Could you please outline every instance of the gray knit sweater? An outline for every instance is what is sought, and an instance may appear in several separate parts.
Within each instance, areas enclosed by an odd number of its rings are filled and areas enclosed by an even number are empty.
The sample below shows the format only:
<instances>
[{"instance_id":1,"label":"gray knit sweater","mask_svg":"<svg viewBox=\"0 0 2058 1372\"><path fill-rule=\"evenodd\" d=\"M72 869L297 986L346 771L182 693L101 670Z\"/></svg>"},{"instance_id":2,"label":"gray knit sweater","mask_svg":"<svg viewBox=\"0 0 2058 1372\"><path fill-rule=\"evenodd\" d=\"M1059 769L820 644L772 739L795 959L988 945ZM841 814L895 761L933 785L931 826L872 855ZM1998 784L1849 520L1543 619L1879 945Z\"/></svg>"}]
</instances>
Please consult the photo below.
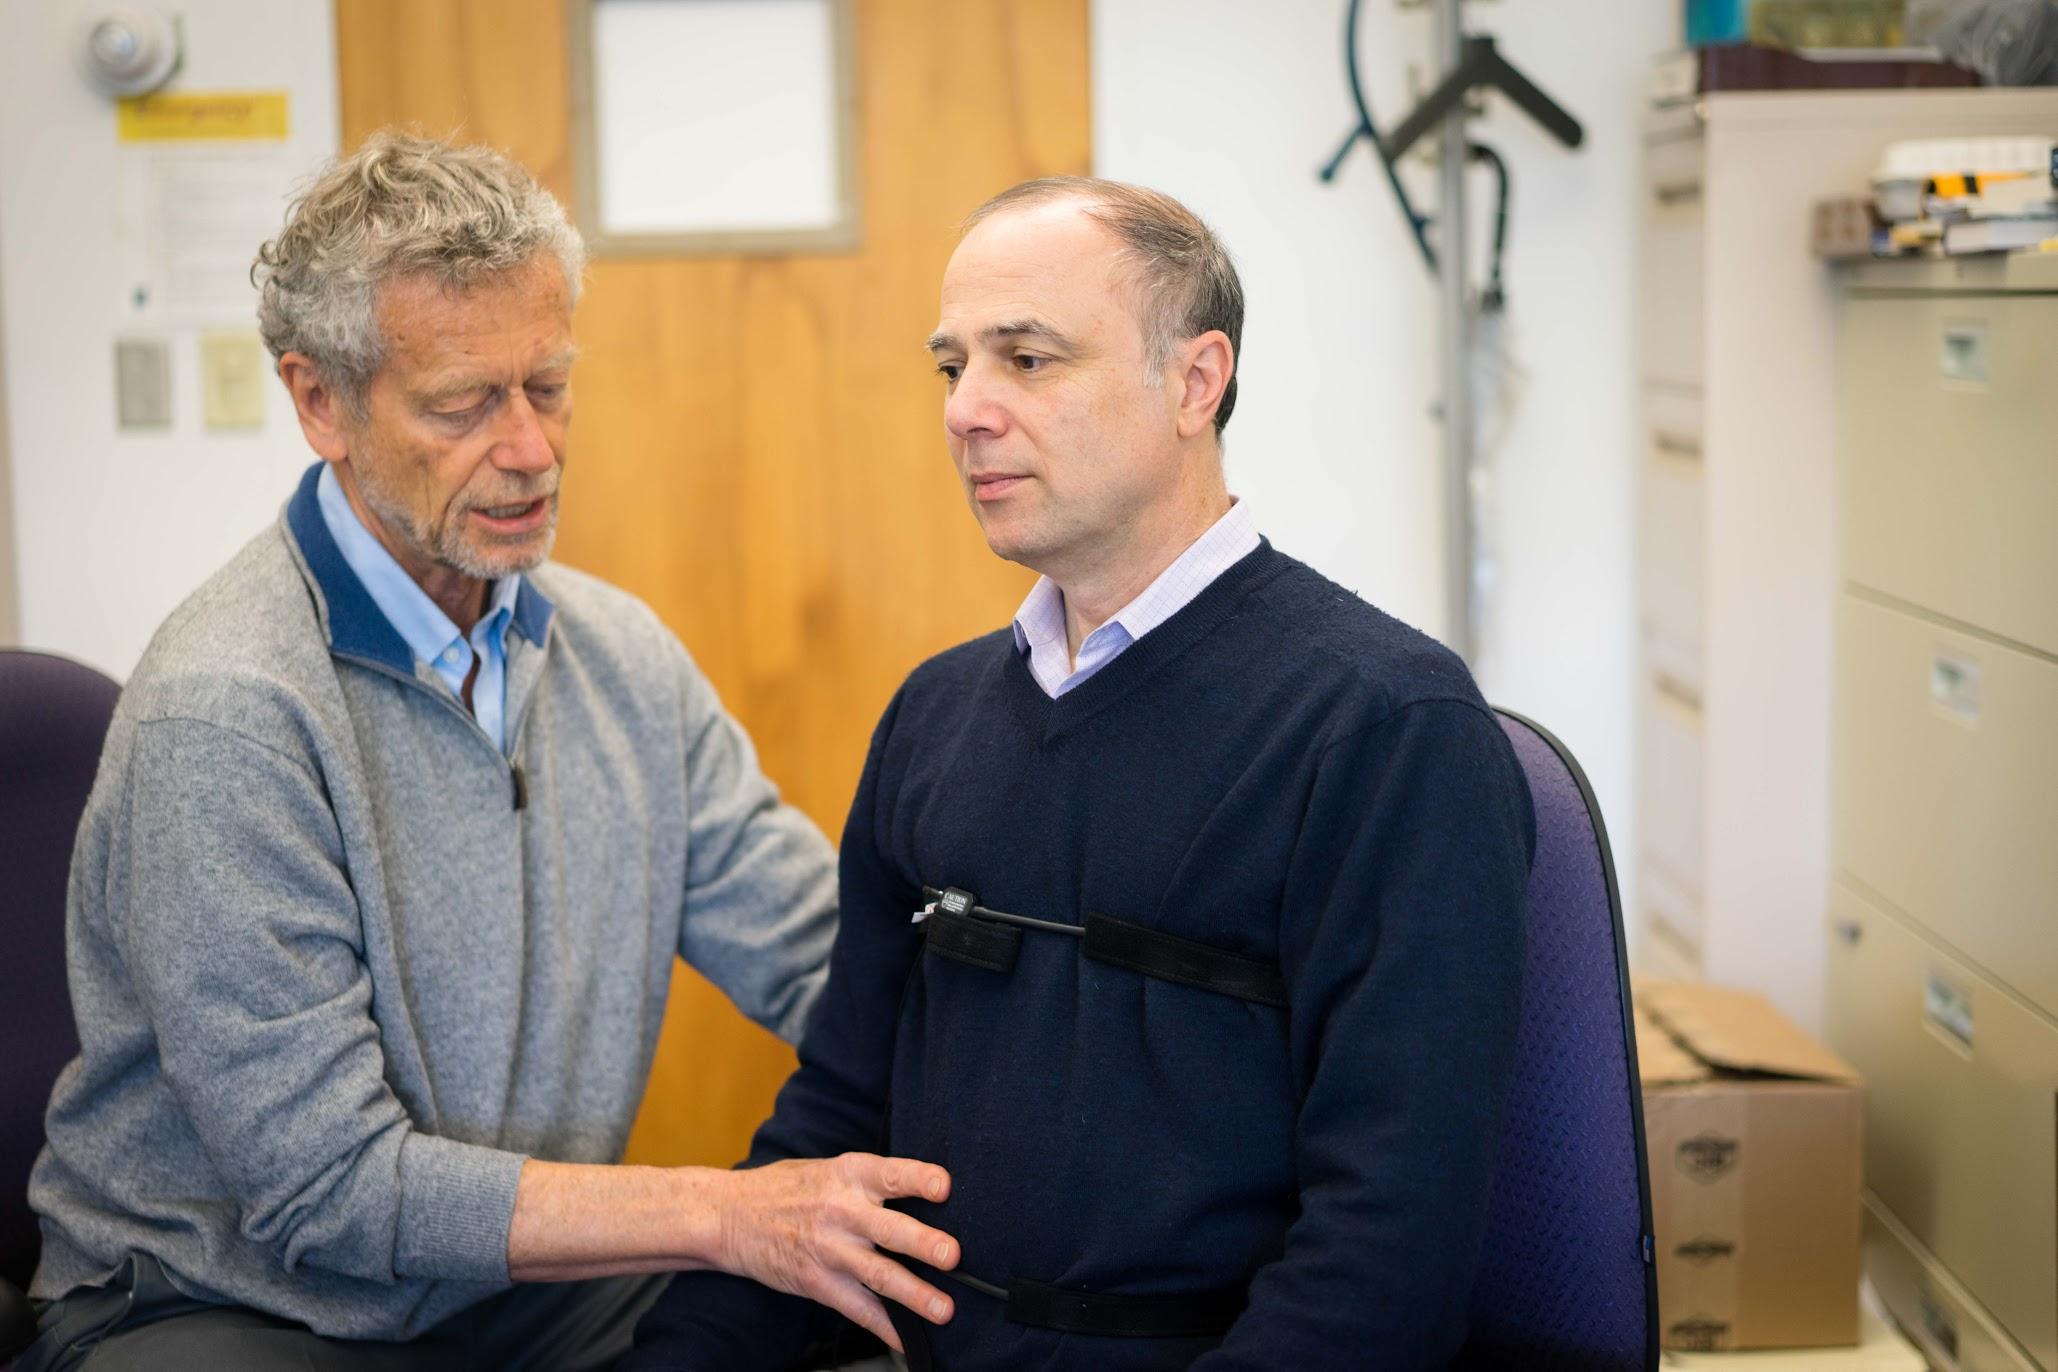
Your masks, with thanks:
<instances>
[{"instance_id":1,"label":"gray knit sweater","mask_svg":"<svg viewBox=\"0 0 2058 1372\"><path fill-rule=\"evenodd\" d=\"M33 1292L47 1299L108 1277L131 1249L150 1252L188 1295L256 1307L336 1337L407 1339L504 1285L516 1177L524 1156L593 1163L618 1160L650 1070L675 952L712 979L752 1018L793 1040L820 988L835 925L833 852L759 773L752 748L680 645L643 604L587 576L551 565L526 576L508 637L506 757L428 667L418 664L343 561L316 511L312 470L280 520L203 587L162 627L123 693L78 839L67 910L70 980L83 1048L58 1081L30 1191L46 1240Z\"/></svg>"}]
</instances>

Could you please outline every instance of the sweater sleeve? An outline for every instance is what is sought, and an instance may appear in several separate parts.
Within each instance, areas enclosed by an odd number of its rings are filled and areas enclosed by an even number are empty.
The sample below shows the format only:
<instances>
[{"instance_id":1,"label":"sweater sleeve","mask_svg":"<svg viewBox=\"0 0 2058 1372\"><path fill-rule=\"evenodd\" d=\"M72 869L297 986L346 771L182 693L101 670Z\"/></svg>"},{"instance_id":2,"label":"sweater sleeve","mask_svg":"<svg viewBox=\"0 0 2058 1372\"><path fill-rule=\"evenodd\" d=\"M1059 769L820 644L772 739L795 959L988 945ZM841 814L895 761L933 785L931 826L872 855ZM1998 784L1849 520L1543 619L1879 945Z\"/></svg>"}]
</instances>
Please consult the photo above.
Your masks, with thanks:
<instances>
[{"instance_id":1,"label":"sweater sleeve","mask_svg":"<svg viewBox=\"0 0 2058 1372\"><path fill-rule=\"evenodd\" d=\"M387 1086L357 908L323 784L302 763L214 724L176 717L139 723L120 825L125 853L107 872L109 909L123 912L114 934L154 1030L161 1071L236 1208L242 1234L273 1249L288 1272L303 1264L377 1282L426 1277L503 1283L520 1155L421 1133Z\"/></svg>"},{"instance_id":2,"label":"sweater sleeve","mask_svg":"<svg viewBox=\"0 0 2058 1372\"><path fill-rule=\"evenodd\" d=\"M1518 1028L1525 896L1534 829L1526 783L1500 729L1480 707L1455 700L1409 705L1379 725L1331 744L1320 763L1286 886L1281 963L1289 985L1291 1054L1302 1095L1296 1129L1301 1205L1279 1257L1256 1273L1246 1310L1220 1347L1194 1363L1195 1372L1333 1365L1386 1369L1443 1368L1464 1336L1464 1310L1483 1237L1496 1146Z\"/></svg>"},{"instance_id":3,"label":"sweater sleeve","mask_svg":"<svg viewBox=\"0 0 2058 1372\"><path fill-rule=\"evenodd\" d=\"M828 1157L851 1151L876 1151L881 1145L901 991L920 947L919 930L909 922L919 895L893 874L880 849L882 757L901 701L897 695L877 727L843 837L840 868L843 911L823 992L799 1048L799 1067L780 1090L771 1118L756 1133L747 1167L796 1157ZM810 1348L848 1328L847 1322L827 1308L725 1273L680 1273L638 1327L635 1351L617 1367L623 1372L685 1372L689 1369L782 1368L796 1366Z\"/></svg>"},{"instance_id":4,"label":"sweater sleeve","mask_svg":"<svg viewBox=\"0 0 2058 1372\"><path fill-rule=\"evenodd\" d=\"M814 823L783 799L761 771L750 739L723 707L714 689L680 647L687 754L688 858L678 951L684 960L720 987L743 1013L789 1042L796 1041L823 986L837 921L835 853Z\"/></svg>"}]
</instances>

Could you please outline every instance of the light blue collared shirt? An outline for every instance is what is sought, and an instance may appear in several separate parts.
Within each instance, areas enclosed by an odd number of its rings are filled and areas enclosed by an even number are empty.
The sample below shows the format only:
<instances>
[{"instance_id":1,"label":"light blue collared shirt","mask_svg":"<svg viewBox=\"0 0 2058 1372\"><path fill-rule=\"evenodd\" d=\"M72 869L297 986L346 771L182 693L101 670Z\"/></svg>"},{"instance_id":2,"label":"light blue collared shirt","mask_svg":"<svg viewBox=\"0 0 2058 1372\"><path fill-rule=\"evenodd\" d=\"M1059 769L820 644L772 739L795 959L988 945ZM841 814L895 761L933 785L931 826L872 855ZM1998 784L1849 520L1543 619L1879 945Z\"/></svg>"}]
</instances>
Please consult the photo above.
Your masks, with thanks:
<instances>
[{"instance_id":1,"label":"light blue collared shirt","mask_svg":"<svg viewBox=\"0 0 2058 1372\"><path fill-rule=\"evenodd\" d=\"M322 517L341 554L381 612L421 662L430 665L455 697L462 699L463 685L476 655L479 665L472 695L472 711L479 726L504 754L507 746L505 735L506 666L505 635L522 581L517 572L492 583L485 612L467 638L364 525L342 491L333 466L325 465L318 478L317 497Z\"/></svg>"},{"instance_id":2,"label":"light blue collared shirt","mask_svg":"<svg viewBox=\"0 0 2058 1372\"><path fill-rule=\"evenodd\" d=\"M1047 577L1040 577L1019 610L1013 624L1017 652L1027 653L1032 674L1047 695L1056 698L1081 685L1138 640L1186 606L1224 572L1260 545L1260 539L1245 503L1235 499L1230 509L1142 592L1084 639L1074 664L1069 658L1063 592Z\"/></svg>"}]
</instances>

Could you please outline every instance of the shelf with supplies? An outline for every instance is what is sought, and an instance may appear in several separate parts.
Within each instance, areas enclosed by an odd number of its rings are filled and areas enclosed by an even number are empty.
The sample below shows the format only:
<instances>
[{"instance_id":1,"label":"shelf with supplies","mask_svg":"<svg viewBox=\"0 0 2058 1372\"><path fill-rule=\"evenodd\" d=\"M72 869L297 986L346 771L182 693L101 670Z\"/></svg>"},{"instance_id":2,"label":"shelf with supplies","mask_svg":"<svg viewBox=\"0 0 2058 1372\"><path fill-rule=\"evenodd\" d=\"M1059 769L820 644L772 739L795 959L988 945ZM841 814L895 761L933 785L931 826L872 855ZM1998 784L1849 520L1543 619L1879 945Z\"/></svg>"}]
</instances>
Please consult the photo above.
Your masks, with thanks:
<instances>
[{"instance_id":1,"label":"shelf with supplies","mask_svg":"<svg viewBox=\"0 0 2058 1372\"><path fill-rule=\"evenodd\" d=\"M1999 136L2058 126L2058 90L1937 90L1718 93L1655 107L1646 115L1639 285L1640 433L1638 517L1639 742L1637 850L1624 856L1636 961L1655 975L1695 976L1761 991L1804 1028L1822 1029L1826 958L1823 905L1831 880L1832 669L1837 617L1837 274L1811 256L1806 235L1814 202L1842 190L1864 190L1889 144L1916 138ZM2043 613L2058 616L2058 598L2044 596Z\"/></svg>"}]
</instances>

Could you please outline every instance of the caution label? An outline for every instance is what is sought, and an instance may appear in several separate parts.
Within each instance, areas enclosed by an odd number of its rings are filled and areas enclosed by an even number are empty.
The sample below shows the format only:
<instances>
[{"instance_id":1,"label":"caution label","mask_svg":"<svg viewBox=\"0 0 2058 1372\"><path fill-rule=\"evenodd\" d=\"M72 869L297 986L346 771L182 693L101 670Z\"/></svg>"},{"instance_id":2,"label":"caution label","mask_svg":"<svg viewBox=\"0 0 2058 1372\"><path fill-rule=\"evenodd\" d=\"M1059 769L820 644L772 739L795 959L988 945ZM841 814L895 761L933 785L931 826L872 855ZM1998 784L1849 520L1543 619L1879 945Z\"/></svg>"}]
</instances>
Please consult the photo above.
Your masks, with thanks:
<instances>
[{"instance_id":1,"label":"caution label","mask_svg":"<svg viewBox=\"0 0 2058 1372\"><path fill-rule=\"evenodd\" d=\"M122 142L219 141L282 141L288 137L288 94L284 91L169 92L118 100L117 104L117 137Z\"/></svg>"}]
</instances>

